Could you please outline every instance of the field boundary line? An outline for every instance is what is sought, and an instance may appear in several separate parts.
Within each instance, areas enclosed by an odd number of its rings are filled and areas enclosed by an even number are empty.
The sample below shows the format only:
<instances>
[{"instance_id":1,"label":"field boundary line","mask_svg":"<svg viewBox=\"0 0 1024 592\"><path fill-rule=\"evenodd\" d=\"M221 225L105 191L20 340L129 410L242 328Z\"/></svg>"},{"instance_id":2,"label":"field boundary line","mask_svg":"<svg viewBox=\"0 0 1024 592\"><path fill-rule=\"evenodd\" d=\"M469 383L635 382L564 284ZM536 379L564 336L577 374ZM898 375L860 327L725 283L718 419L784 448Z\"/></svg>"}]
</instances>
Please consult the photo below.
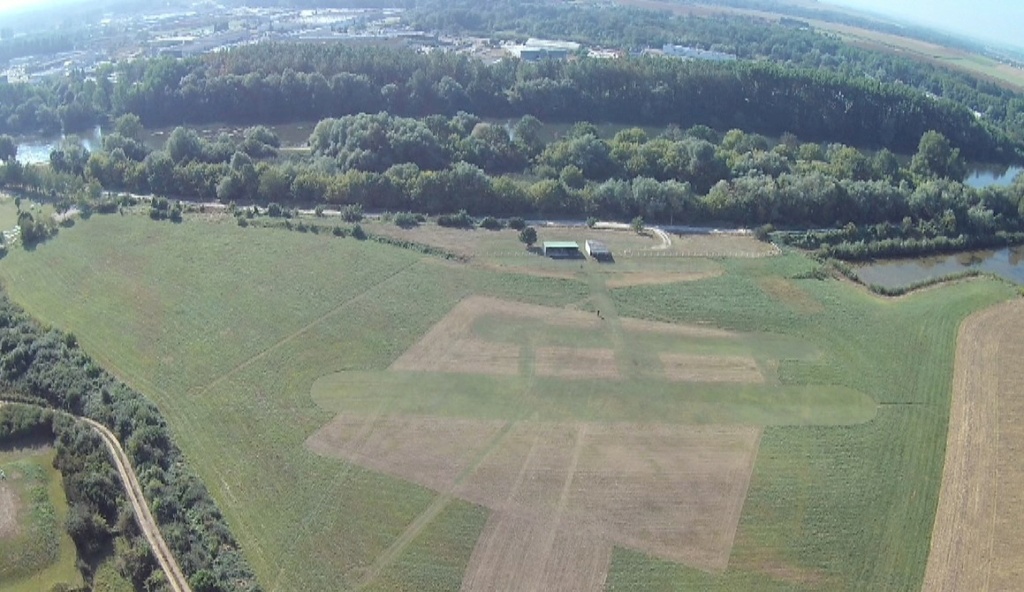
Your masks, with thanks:
<instances>
[{"instance_id":1,"label":"field boundary line","mask_svg":"<svg viewBox=\"0 0 1024 592\"><path fill-rule=\"evenodd\" d=\"M207 385L198 389L187 392L185 396L203 396L231 377L304 334L325 320L337 314L351 304L363 298L369 293L420 263L418 259L408 264L399 268L391 274L356 294L346 299L336 306L308 323L296 331L282 338L276 342L230 369Z\"/></svg>"}]
</instances>

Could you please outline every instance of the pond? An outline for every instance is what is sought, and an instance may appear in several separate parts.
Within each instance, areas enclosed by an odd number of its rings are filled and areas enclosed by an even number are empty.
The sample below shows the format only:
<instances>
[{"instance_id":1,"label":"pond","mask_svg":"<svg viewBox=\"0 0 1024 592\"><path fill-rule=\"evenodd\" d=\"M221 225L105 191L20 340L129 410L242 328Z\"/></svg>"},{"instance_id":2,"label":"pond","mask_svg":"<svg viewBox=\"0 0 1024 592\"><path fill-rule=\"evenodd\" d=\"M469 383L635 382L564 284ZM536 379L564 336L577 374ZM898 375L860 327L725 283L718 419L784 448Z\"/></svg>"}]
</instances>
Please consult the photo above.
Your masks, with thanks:
<instances>
[{"instance_id":1,"label":"pond","mask_svg":"<svg viewBox=\"0 0 1024 592\"><path fill-rule=\"evenodd\" d=\"M45 137L23 137L17 139L18 143L17 160L24 164L49 163L50 152L65 138L64 134ZM91 130L76 135L81 139L86 149L92 151L100 147L102 142L102 129L97 126Z\"/></svg>"},{"instance_id":2,"label":"pond","mask_svg":"<svg viewBox=\"0 0 1024 592\"><path fill-rule=\"evenodd\" d=\"M954 254L912 259L881 261L866 265L857 268L857 275L866 284L872 284L888 288L898 288L926 280L970 270L977 270L994 273L1016 283L1024 284L1024 245L996 250L976 251Z\"/></svg>"},{"instance_id":3,"label":"pond","mask_svg":"<svg viewBox=\"0 0 1024 592\"><path fill-rule=\"evenodd\" d=\"M978 189L990 186L1009 186L1019 173L1024 172L1024 168L1011 166L997 166L980 164L972 166L965 181L965 185Z\"/></svg>"},{"instance_id":4,"label":"pond","mask_svg":"<svg viewBox=\"0 0 1024 592\"><path fill-rule=\"evenodd\" d=\"M18 143L17 159L24 164L48 163L51 151L65 138L64 134L44 137L22 137L17 139ZM301 122L266 126L278 134L284 147L304 146L317 122ZM209 124L211 125L193 127L202 138L213 140L222 132L239 138L248 126L231 126L220 124ZM142 140L150 150L157 150L162 148L175 127L144 129ZM86 133L76 134L81 138L86 149L92 151L101 147L103 132L102 127L98 126Z\"/></svg>"}]
</instances>

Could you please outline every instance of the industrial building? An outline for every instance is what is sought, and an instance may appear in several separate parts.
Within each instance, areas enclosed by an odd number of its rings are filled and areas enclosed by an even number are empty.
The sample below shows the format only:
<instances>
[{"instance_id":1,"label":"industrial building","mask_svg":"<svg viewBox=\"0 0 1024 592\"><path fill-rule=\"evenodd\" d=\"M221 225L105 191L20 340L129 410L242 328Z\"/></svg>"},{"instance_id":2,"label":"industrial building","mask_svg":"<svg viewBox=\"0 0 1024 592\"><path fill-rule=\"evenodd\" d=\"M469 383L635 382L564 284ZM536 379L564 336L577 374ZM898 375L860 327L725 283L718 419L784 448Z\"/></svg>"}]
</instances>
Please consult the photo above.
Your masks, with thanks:
<instances>
[{"instance_id":1,"label":"industrial building","mask_svg":"<svg viewBox=\"0 0 1024 592\"><path fill-rule=\"evenodd\" d=\"M580 50L580 44L575 42L529 38L525 44L506 46L506 50L513 55L525 61L536 61L542 59L566 59L570 54Z\"/></svg>"},{"instance_id":2,"label":"industrial building","mask_svg":"<svg viewBox=\"0 0 1024 592\"><path fill-rule=\"evenodd\" d=\"M737 56L728 53L672 44L665 44L662 49L663 54L666 56L690 60L701 60L721 62L724 61L737 61Z\"/></svg>"}]
</instances>

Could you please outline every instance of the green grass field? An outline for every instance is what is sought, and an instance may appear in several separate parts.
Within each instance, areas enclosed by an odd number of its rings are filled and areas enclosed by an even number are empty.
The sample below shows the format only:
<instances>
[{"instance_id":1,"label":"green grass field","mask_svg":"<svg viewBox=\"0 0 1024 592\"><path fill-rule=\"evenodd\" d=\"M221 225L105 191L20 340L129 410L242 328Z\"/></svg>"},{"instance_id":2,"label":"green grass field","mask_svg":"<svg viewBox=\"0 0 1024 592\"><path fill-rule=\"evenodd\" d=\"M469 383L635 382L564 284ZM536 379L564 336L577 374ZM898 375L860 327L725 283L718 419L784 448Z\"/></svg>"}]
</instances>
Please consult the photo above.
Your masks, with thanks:
<instances>
[{"instance_id":1,"label":"green grass field","mask_svg":"<svg viewBox=\"0 0 1024 592\"><path fill-rule=\"evenodd\" d=\"M354 239L237 226L232 219L157 224L140 216L93 216L31 252L14 251L0 263L0 277L12 298L41 320L68 331L108 369L158 403L184 452L216 498L265 588L273 590L353 589L457 589L488 511L460 500L449 504L398 550L391 548L436 499L436 492L341 461L307 451L304 441L341 411L387 402L410 412L506 418L524 408L517 380L382 372L466 296L476 294L554 307L575 306L657 321L709 325L738 332L736 339L698 340L653 336L646 348L712 354L733 353L779 360L773 379L762 385L705 385L666 391L663 384L631 380L619 390L578 382L535 380L528 405L551 418L661 420L682 423L736 422L766 425L727 571L713 575L622 548L613 554L609 590L741 589L917 589L923 576L943 459L955 333L960 321L971 312L1013 296L1010 286L987 280L965 282L894 300L882 300L842 282L789 279L815 265L797 254L763 259L674 260L679 269L712 267L721 274L698 281L608 289L587 266L564 278L505 273L493 267L444 263L416 252ZM597 338L539 326L505 325L483 319L474 330L492 340L559 343ZM521 249L512 236L488 249ZM393 553L394 557L369 579L370 566ZM664 260L646 269L638 260L636 271L664 271Z\"/></svg>"},{"instance_id":2,"label":"green grass field","mask_svg":"<svg viewBox=\"0 0 1024 592\"><path fill-rule=\"evenodd\" d=\"M19 501L18 517L19 533L12 538L0 537L0 592L32 592L50 589L59 583L75 588L83 583L76 566L76 553L74 544L63 528L68 509L59 473L52 466L55 451L48 449L25 449L21 450L0 450L0 467L7 476L0 486L10 487Z\"/></svg>"}]
</instances>

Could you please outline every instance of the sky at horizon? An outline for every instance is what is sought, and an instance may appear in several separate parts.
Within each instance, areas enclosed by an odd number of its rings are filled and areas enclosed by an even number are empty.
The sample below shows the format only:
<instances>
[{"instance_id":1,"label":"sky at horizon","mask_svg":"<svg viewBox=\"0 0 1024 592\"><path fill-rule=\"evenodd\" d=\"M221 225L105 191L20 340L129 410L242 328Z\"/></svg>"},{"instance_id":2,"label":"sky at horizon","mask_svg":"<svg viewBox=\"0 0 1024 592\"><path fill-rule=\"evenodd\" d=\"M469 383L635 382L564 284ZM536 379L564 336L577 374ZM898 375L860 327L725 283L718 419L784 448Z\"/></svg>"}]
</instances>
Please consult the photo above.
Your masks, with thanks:
<instances>
[{"instance_id":1,"label":"sky at horizon","mask_svg":"<svg viewBox=\"0 0 1024 592\"><path fill-rule=\"evenodd\" d=\"M18 9L36 5L42 5L47 3L39 0L0 0L0 14L11 9Z\"/></svg>"},{"instance_id":2,"label":"sky at horizon","mask_svg":"<svg viewBox=\"0 0 1024 592\"><path fill-rule=\"evenodd\" d=\"M872 12L908 21L944 31L972 37L978 40L1011 45L1024 49L1024 37L1021 33L1021 26L1024 22L1024 1L1018 0L818 0L824 4L838 5Z\"/></svg>"},{"instance_id":3,"label":"sky at horizon","mask_svg":"<svg viewBox=\"0 0 1024 592\"><path fill-rule=\"evenodd\" d=\"M1020 32L1020 27L1024 22L1024 1L1020 0L818 0L824 4L831 4L869 11L945 31L972 37L982 41L989 41L1013 45L1024 50L1024 36ZM47 4L49 0L0 0L0 14L9 10Z\"/></svg>"}]
</instances>

